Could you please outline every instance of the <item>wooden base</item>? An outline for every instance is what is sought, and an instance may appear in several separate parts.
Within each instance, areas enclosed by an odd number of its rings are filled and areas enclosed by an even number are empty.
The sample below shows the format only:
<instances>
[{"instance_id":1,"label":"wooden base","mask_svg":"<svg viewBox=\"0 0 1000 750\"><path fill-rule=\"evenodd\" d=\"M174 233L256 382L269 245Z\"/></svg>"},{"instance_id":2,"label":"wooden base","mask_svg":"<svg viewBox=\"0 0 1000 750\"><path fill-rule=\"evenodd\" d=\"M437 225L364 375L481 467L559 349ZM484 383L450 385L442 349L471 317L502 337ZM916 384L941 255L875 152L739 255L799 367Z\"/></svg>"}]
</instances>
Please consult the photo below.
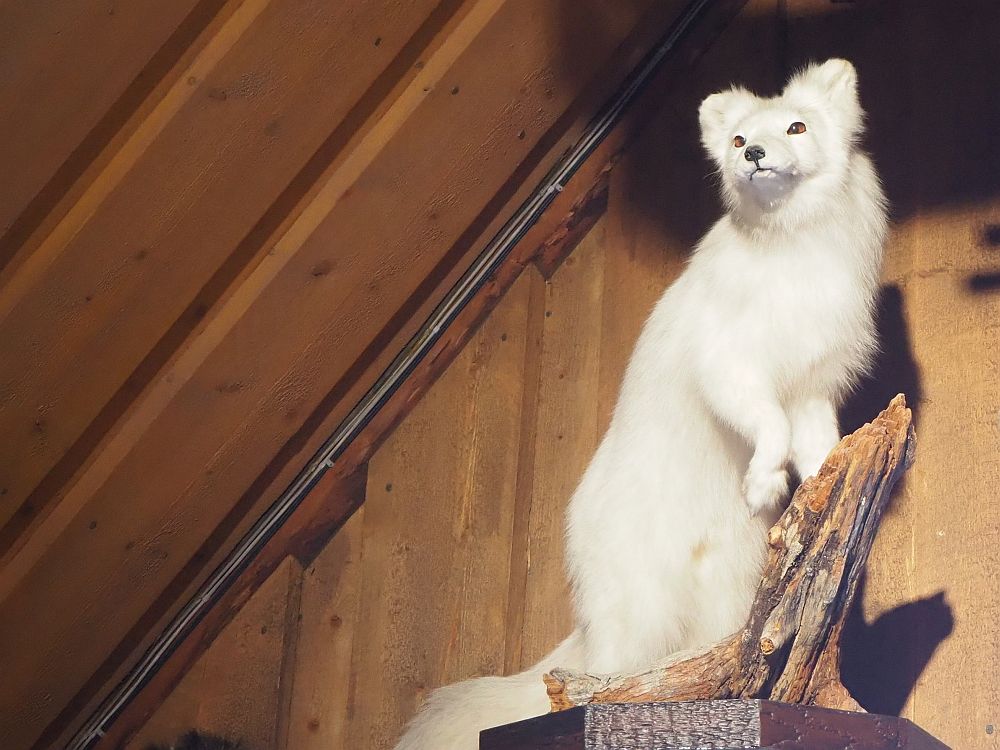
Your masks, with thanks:
<instances>
[{"instance_id":1,"label":"wooden base","mask_svg":"<svg viewBox=\"0 0 1000 750\"><path fill-rule=\"evenodd\" d=\"M486 730L481 733L480 750L706 750L717 748L754 750L945 750L949 748L906 719L753 699L650 703L592 704Z\"/></svg>"}]
</instances>

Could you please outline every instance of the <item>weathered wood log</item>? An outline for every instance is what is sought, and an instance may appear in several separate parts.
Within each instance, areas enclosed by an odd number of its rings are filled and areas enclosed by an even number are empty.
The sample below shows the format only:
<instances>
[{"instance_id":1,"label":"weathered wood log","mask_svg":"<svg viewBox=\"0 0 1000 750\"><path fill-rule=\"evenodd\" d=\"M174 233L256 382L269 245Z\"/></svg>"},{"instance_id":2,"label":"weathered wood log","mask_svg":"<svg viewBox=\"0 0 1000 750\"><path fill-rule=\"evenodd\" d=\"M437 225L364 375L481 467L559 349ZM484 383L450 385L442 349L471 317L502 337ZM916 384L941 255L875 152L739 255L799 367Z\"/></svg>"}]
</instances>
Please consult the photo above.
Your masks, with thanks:
<instances>
[{"instance_id":1,"label":"weathered wood log","mask_svg":"<svg viewBox=\"0 0 1000 750\"><path fill-rule=\"evenodd\" d=\"M553 711L591 703L622 703L737 698L757 698L851 710L861 709L840 682L840 636L892 488L913 459L914 439L911 414L901 394L877 418L840 442L816 476L806 480L798 489L784 514L768 534L769 555L748 623L743 630L702 651L676 654L640 673L628 675L593 675L558 669L544 677Z\"/></svg>"}]
</instances>

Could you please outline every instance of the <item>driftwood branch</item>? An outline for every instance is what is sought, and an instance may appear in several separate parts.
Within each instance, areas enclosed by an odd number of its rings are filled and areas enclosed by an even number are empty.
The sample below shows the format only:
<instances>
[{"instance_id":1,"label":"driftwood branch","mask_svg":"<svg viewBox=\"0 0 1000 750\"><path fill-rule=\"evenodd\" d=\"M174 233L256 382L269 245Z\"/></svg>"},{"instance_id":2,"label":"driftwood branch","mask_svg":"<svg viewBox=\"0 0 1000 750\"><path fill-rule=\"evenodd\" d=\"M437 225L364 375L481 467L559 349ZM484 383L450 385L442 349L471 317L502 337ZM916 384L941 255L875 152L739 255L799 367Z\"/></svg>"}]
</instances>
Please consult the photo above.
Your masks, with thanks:
<instances>
[{"instance_id":1,"label":"driftwood branch","mask_svg":"<svg viewBox=\"0 0 1000 750\"><path fill-rule=\"evenodd\" d=\"M911 415L901 394L873 421L842 440L816 476L801 484L786 512L768 534L769 556L747 626L740 632L702 651L677 654L639 674L602 676L556 669L545 678L553 711L591 703L618 703L743 698L758 698L852 710L860 708L840 682L840 639L844 622L858 588L881 517L895 483L912 461L914 442Z\"/></svg>"}]
</instances>

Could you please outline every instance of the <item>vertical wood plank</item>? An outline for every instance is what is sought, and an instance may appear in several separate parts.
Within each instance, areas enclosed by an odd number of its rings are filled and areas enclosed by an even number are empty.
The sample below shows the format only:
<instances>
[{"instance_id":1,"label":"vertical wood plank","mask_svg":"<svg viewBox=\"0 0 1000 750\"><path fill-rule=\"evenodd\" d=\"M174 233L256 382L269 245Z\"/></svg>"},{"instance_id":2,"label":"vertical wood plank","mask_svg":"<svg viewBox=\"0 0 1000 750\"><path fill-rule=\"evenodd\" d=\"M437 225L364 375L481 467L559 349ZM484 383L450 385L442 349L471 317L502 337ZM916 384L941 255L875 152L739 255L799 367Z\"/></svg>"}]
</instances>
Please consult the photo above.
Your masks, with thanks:
<instances>
[{"instance_id":1,"label":"vertical wood plank","mask_svg":"<svg viewBox=\"0 0 1000 750\"><path fill-rule=\"evenodd\" d=\"M202 695L212 687L204 682L205 660L201 659L188 670L180 682L130 741L118 745L126 750L147 750L149 745L164 745L169 747L169 743L195 727ZM228 634L223 634L215 642L222 643Z\"/></svg>"},{"instance_id":2,"label":"vertical wood plank","mask_svg":"<svg viewBox=\"0 0 1000 750\"><path fill-rule=\"evenodd\" d=\"M352 652L357 637L358 648L369 648L367 631L359 627L358 608L362 583L361 550L363 539L365 507L361 507L306 569L303 578L301 604L297 624L299 631L294 665L286 750L340 750L347 747L347 730L355 710L351 702L351 687L357 677L351 673Z\"/></svg>"},{"instance_id":3,"label":"vertical wood plank","mask_svg":"<svg viewBox=\"0 0 1000 750\"><path fill-rule=\"evenodd\" d=\"M953 747L997 747L998 739L985 728L997 724L997 697L1000 693L1000 595L994 581L1000 566L1000 515L995 502L996 487L1000 486L1000 416L997 385L1000 381L1000 343L995 322L1000 320L1000 295L971 291L960 273L946 273L912 281L904 288L909 304L915 356L921 367L924 396L920 414L919 452L914 475L901 502L909 505L910 532L894 539L912 561L912 591L899 605L922 597L926 602L916 627L907 634L910 666L918 668L930 660L916 685L910 701L910 717ZM921 231L923 240L948 258L957 229L939 218ZM944 591L943 603L953 609L950 617L933 597ZM928 654L940 638L945 638L937 649Z\"/></svg>"},{"instance_id":4,"label":"vertical wood plank","mask_svg":"<svg viewBox=\"0 0 1000 750\"><path fill-rule=\"evenodd\" d=\"M600 369L601 315L604 264L603 223L601 219L546 283L539 366L530 513L528 524L523 629L520 665L523 669L537 661L573 629L568 589L564 564L565 507L595 449L600 436L600 423L595 395Z\"/></svg>"},{"instance_id":5,"label":"vertical wood plank","mask_svg":"<svg viewBox=\"0 0 1000 750\"><path fill-rule=\"evenodd\" d=\"M469 676L500 673L504 666L504 631L514 510L526 322L530 277L523 273L477 334L370 463L365 513L359 622L352 661L351 713L345 747L389 748L427 690Z\"/></svg>"},{"instance_id":6,"label":"vertical wood plank","mask_svg":"<svg viewBox=\"0 0 1000 750\"><path fill-rule=\"evenodd\" d=\"M200 728L222 736L242 738L249 747L278 748L282 709L286 705L283 692L289 688L282 680L285 672L285 661L294 647L295 633L294 623L298 612L302 569L295 559L289 558L268 580L250 600L230 627L229 637L206 653L202 682L203 687L196 724Z\"/></svg>"},{"instance_id":7,"label":"vertical wood plank","mask_svg":"<svg viewBox=\"0 0 1000 750\"><path fill-rule=\"evenodd\" d=\"M530 532L533 492L536 470L535 460L538 417L538 393L542 364L541 356L545 316L547 281L534 268L527 271L529 288L527 304L525 336L525 354L521 400L521 427L519 437L514 513L510 551L510 564L505 641L504 674L511 674L522 670L526 609L526 588L528 584Z\"/></svg>"}]
</instances>

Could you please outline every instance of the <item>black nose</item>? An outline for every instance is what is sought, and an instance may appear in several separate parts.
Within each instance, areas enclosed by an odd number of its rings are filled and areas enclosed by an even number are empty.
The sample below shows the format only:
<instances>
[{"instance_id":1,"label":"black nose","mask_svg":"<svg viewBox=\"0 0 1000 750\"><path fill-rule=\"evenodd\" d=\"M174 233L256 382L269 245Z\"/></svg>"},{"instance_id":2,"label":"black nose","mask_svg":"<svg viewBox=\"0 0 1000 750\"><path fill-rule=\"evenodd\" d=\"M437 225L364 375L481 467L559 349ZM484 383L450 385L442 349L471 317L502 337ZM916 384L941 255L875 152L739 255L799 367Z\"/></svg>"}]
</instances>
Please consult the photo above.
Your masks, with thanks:
<instances>
[{"instance_id":1,"label":"black nose","mask_svg":"<svg viewBox=\"0 0 1000 750\"><path fill-rule=\"evenodd\" d=\"M744 156L747 161L752 161L756 163L766 155L763 147L758 145L751 145L746 148Z\"/></svg>"}]
</instances>

